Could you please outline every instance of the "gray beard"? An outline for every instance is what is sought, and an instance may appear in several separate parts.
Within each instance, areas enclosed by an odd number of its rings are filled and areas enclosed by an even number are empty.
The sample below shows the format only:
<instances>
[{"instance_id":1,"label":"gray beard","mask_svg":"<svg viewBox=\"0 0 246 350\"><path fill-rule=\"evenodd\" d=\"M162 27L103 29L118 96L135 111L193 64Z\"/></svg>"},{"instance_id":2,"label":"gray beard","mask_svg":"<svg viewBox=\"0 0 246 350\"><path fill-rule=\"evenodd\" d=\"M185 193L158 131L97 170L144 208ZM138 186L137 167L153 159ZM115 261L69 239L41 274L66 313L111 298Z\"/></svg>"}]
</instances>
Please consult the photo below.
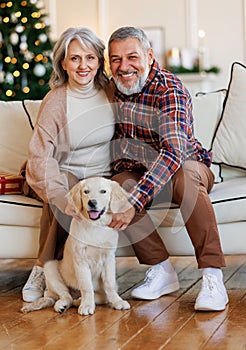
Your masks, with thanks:
<instances>
[{"instance_id":1,"label":"gray beard","mask_svg":"<svg viewBox=\"0 0 246 350\"><path fill-rule=\"evenodd\" d=\"M120 82L118 78L114 78L115 83L118 90L122 93L126 95L131 95L136 93L140 93L147 79L149 72L149 67L147 66L142 76L138 77L138 79L134 85L133 87L128 88L124 87L122 83Z\"/></svg>"}]
</instances>

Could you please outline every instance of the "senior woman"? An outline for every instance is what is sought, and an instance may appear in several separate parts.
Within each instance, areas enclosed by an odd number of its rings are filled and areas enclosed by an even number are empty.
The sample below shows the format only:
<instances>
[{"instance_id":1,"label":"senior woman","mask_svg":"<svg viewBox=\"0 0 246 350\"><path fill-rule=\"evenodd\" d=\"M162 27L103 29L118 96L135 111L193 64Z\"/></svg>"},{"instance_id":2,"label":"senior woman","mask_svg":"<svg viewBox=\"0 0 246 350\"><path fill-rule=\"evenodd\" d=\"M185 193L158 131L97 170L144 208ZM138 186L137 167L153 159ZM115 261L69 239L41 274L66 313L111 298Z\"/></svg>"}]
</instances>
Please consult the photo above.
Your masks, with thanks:
<instances>
[{"instance_id":1,"label":"senior woman","mask_svg":"<svg viewBox=\"0 0 246 350\"><path fill-rule=\"evenodd\" d=\"M40 226L40 236L38 258L22 291L22 297L24 301L31 302L42 296L45 286L45 280L43 266L46 261L53 259L61 259L72 216L75 216L67 202L66 195L71 187L81 179L90 176L111 176L110 161L110 144L114 131L114 115L110 104L111 94L111 87L104 69L104 44L90 29L83 27L70 28L63 32L55 45L53 53L53 71L50 81L51 89L42 101L34 131L30 144L26 170L27 182L36 193L44 202Z\"/></svg>"}]
</instances>

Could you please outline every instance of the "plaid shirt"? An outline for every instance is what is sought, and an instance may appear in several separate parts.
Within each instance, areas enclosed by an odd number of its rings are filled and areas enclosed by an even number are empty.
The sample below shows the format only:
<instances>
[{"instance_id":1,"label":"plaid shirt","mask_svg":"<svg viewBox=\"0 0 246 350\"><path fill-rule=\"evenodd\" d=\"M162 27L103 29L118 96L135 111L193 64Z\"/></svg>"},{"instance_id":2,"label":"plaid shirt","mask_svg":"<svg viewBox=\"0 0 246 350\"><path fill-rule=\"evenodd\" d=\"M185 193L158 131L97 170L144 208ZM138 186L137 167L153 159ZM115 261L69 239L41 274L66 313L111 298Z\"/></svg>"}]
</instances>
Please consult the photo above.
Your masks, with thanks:
<instances>
[{"instance_id":1,"label":"plaid shirt","mask_svg":"<svg viewBox=\"0 0 246 350\"><path fill-rule=\"evenodd\" d=\"M192 103L190 95L187 89L183 86L181 81L173 74L166 70L160 70L157 62L154 62L146 82L141 92L128 96L121 93L117 90L115 93L115 98L117 111L116 116L116 127L113 145L113 169L117 172L121 172L125 170L141 172L142 176L137 184L130 193L130 203L139 211L157 195L187 159L197 160L203 162L209 167L211 164L211 154L201 146L194 136L192 109Z\"/></svg>"}]
</instances>

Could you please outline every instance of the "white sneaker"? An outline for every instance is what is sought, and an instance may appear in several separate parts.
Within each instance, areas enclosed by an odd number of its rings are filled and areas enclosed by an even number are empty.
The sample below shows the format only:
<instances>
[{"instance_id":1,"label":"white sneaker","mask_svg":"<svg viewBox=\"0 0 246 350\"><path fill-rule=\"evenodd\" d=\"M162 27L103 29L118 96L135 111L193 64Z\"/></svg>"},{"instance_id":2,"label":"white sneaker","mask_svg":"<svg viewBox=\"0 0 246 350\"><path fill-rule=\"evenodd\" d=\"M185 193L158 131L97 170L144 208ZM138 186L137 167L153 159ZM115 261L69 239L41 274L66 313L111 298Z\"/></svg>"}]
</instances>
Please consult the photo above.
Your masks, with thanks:
<instances>
[{"instance_id":1,"label":"white sneaker","mask_svg":"<svg viewBox=\"0 0 246 350\"><path fill-rule=\"evenodd\" d=\"M179 283L176 271L175 272L174 268L172 272L166 272L161 265L155 265L146 272L146 276L143 284L136 288L131 292L131 296L135 298L147 300L151 300L156 299L163 295L171 293L179 289Z\"/></svg>"},{"instance_id":2,"label":"white sneaker","mask_svg":"<svg viewBox=\"0 0 246 350\"><path fill-rule=\"evenodd\" d=\"M228 302L229 301L225 286L224 287L223 281L219 281L215 275L209 274L204 274L203 277L202 286L195 303L195 310L206 311L221 311L225 309Z\"/></svg>"},{"instance_id":3,"label":"white sneaker","mask_svg":"<svg viewBox=\"0 0 246 350\"><path fill-rule=\"evenodd\" d=\"M25 302L32 302L38 299L43 296L45 288L45 276L43 270L43 268L39 266L34 266L25 285L22 290L22 297Z\"/></svg>"}]
</instances>

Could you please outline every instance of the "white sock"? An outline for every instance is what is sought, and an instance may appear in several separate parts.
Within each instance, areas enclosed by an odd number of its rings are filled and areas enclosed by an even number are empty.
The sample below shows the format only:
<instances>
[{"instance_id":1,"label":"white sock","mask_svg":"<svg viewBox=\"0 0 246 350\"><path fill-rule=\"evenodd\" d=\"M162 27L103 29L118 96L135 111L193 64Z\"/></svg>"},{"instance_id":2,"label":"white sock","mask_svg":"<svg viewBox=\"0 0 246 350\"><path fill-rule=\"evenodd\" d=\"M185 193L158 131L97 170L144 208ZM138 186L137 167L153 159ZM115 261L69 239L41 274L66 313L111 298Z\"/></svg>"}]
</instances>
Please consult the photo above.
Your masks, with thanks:
<instances>
[{"instance_id":1,"label":"white sock","mask_svg":"<svg viewBox=\"0 0 246 350\"><path fill-rule=\"evenodd\" d=\"M208 274L215 275L219 281L223 281L223 274L221 269L219 268L214 268L208 267L210 268L203 268L202 274L204 275Z\"/></svg>"},{"instance_id":2,"label":"white sock","mask_svg":"<svg viewBox=\"0 0 246 350\"><path fill-rule=\"evenodd\" d=\"M158 264L168 273L170 273L174 272L174 268L171 263L169 259L169 258L165 260Z\"/></svg>"}]
</instances>

